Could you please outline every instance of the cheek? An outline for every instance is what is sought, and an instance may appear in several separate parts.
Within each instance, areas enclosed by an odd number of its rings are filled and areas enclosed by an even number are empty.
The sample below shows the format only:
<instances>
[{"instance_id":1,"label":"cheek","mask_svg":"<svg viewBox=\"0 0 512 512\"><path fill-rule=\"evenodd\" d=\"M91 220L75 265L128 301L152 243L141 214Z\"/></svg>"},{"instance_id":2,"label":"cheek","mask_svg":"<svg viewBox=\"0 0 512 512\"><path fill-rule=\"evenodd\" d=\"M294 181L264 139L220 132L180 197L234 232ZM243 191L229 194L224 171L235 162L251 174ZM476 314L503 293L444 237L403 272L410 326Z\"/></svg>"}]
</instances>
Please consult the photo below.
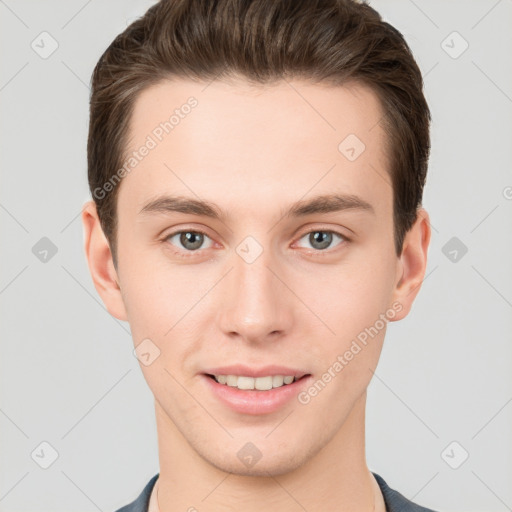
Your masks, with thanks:
<instances>
[{"instance_id":1,"label":"cheek","mask_svg":"<svg viewBox=\"0 0 512 512\"><path fill-rule=\"evenodd\" d=\"M353 272L340 279L338 288L332 283L328 297L317 294L315 298L322 321L329 327L323 336L316 336L316 346L308 349L319 362L313 384L306 392L301 403L314 403L313 408L323 415L322 408L329 407L333 413L332 420L337 421L344 415L365 390L372 378L380 356L386 331L387 323L393 316L394 311L388 304L387 290L383 284L381 288Z\"/></svg>"},{"instance_id":2,"label":"cheek","mask_svg":"<svg viewBox=\"0 0 512 512\"><path fill-rule=\"evenodd\" d=\"M191 266L172 267L163 257L148 262L145 254L132 251L120 264L121 285L123 298L127 313L134 345L140 351L144 350L145 344L159 356L150 366L140 365L149 384L153 379L157 385L157 377L166 369L173 374L180 369L189 356L199 351L205 314L204 309L204 298L208 293L216 276L208 275L206 269L203 275Z\"/></svg>"},{"instance_id":3,"label":"cheek","mask_svg":"<svg viewBox=\"0 0 512 512\"><path fill-rule=\"evenodd\" d=\"M321 363L321 374L331 371L325 377L331 389L351 388L355 394L367 384L373 375L370 369L375 369L380 355L388 321L393 318L395 312L390 305L394 264L391 257L387 260L378 257L378 251L375 251L375 258L369 258L367 254L356 255L338 268L333 267L322 274L316 274L314 280L302 281L300 294L308 297L308 303L321 321L320 327L325 334L315 336L316 346L308 349Z\"/></svg>"},{"instance_id":4,"label":"cheek","mask_svg":"<svg viewBox=\"0 0 512 512\"><path fill-rule=\"evenodd\" d=\"M183 292L188 289L181 277L180 272L171 273L171 268L163 258L155 258L153 255L160 252L154 248L149 252L137 248L137 242L130 243L128 236L120 237L125 242L120 244L119 271L121 282L121 290L135 344L141 336L150 337L162 338L184 313L184 301Z\"/></svg>"},{"instance_id":5,"label":"cheek","mask_svg":"<svg viewBox=\"0 0 512 512\"><path fill-rule=\"evenodd\" d=\"M340 348L349 340L356 336L366 328L371 326L389 307L389 302L392 292L392 265L381 262L380 267L370 262L366 264L361 260L358 262L345 264L326 270L323 274L317 273L310 279L306 280L302 277L302 282L298 295L307 297L312 310L316 312L319 319L325 324L329 338L338 340Z\"/></svg>"}]
</instances>

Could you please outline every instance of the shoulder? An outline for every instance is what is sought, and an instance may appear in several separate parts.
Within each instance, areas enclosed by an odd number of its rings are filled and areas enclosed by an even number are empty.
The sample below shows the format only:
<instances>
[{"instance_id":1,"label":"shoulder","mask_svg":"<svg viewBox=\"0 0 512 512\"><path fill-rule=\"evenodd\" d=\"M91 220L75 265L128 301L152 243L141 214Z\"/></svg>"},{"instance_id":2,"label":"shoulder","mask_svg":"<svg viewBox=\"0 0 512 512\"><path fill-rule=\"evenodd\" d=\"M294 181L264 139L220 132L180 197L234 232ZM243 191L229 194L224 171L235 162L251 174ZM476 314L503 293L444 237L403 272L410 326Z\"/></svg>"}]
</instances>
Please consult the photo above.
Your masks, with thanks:
<instances>
[{"instance_id":1,"label":"shoulder","mask_svg":"<svg viewBox=\"0 0 512 512\"><path fill-rule=\"evenodd\" d=\"M431 509L426 508L414 503L406 498L399 492L390 488L381 476L372 472L380 488L384 498L387 512L436 512Z\"/></svg>"},{"instance_id":2,"label":"shoulder","mask_svg":"<svg viewBox=\"0 0 512 512\"><path fill-rule=\"evenodd\" d=\"M153 476L136 499L136 500L125 506L124 506L115 512L147 512L148 510L150 496L153 488L158 478L159 474L158 472L155 476Z\"/></svg>"}]
</instances>

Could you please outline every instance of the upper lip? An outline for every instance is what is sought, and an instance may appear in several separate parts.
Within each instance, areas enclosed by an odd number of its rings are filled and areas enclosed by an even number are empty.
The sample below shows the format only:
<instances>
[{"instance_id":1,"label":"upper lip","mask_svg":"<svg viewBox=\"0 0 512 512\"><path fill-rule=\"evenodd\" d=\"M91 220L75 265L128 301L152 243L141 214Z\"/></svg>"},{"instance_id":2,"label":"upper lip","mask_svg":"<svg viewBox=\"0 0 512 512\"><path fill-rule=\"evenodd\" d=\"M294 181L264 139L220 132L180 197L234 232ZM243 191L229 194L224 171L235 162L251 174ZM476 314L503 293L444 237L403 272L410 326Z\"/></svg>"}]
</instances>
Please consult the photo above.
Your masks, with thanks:
<instances>
[{"instance_id":1,"label":"upper lip","mask_svg":"<svg viewBox=\"0 0 512 512\"><path fill-rule=\"evenodd\" d=\"M217 367L208 369L203 373L211 375L225 375L246 376L255 378L260 377L280 375L285 376L294 376L297 380L302 377L309 374L308 373L299 369L295 369L278 365L269 365L257 368L240 364L227 366Z\"/></svg>"}]
</instances>

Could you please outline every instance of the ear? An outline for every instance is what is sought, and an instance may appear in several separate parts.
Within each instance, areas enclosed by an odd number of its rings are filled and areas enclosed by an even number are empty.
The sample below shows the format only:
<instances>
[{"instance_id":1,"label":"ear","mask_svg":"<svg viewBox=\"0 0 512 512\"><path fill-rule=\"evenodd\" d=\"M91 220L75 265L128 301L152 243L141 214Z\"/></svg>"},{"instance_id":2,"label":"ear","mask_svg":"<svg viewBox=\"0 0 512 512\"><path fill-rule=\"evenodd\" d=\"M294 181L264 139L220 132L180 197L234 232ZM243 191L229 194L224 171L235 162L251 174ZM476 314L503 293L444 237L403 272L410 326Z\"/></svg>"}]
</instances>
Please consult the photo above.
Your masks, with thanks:
<instances>
[{"instance_id":1,"label":"ear","mask_svg":"<svg viewBox=\"0 0 512 512\"><path fill-rule=\"evenodd\" d=\"M403 319L410 311L413 302L419 291L424 278L427 264L427 253L431 235L430 220L426 209L420 208L417 213L417 218L415 222L404 238L402 253L397 263L397 275L398 277L393 294L393 300L399 302L403 307L391 321L395 321Z\"/></svg>"},{"instance_id":2,"label":"ear","mask_svg":"<svg viewBox=\"0 0 512 512\"><path fill-rule=\"evenodd\" d=\"M109 243L105 236L100 223L95 204L93 201L87 201L84 206L81 217L84 231L84 248L90 272L96 289L106 307L110 314L120 320L127 321L127 316L119 284L119 279L114 265Z\"/></svg>"}]
</instances>

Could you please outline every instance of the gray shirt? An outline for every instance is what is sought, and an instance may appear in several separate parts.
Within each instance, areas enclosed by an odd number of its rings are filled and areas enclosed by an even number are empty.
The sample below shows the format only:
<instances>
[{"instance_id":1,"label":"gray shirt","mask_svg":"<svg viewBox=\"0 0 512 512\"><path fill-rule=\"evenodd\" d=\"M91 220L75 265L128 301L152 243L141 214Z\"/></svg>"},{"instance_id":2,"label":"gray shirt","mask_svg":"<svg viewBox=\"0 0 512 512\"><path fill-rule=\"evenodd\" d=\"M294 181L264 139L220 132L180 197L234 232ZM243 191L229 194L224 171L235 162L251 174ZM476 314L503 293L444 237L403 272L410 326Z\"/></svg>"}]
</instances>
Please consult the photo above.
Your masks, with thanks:
<instances>
[{"instance_id":1,"label":"gray shirt","mask_svg":"<svg viewBox=\"0 0 512 512\"><path fill-rule=\"evenodd\" d=\"M386 512L436 512L430 509L420 506L407 499L403 495L389 487L380 475L373 473L383 495L386 508ZM152 477L135 501L117 510L116 512L148 512L149 501L152 490L159 475L159 473Z\"/></svg>"}]
</instances>

